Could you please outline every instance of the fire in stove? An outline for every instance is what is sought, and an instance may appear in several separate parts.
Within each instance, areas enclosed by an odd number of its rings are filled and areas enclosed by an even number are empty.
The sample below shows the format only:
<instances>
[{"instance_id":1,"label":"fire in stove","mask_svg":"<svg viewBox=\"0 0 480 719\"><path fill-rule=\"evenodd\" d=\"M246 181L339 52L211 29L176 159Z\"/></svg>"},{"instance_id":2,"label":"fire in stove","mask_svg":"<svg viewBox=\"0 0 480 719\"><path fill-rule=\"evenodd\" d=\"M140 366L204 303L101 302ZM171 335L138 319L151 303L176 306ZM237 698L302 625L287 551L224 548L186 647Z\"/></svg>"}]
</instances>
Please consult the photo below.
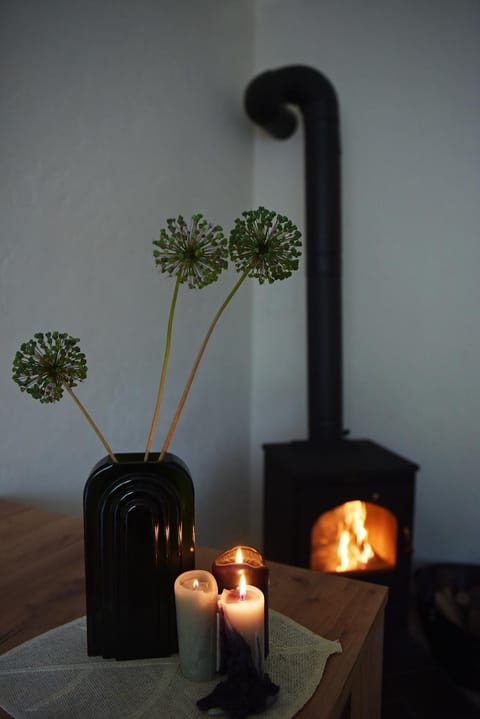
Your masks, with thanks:
<instances>
[{"instance_id":1,"label":"fire in stove","mask_svg":"<svg viewBox=\"0 0 480 719\"><path fill-rule=\"evenodd\" d=\"M368 540L368 531L365 526L366 510L366 505L364 501L354 500L343 505L343 522L339 529L340 534L338 544L337 552L339 563L336 568L336 572L341 572L361 568L365 568L370 559L376 556Z\"/></svg>"},{"instance_id":2,"label":"fire in stove","mask_svg":"<svg viewBox=\"0 0 480 719\"><path fill-rule=\"evenodd\" d=\"M393 514L386 509L365 501L352 500L322 514L312 528L311 539L310 568L319 571L343 573L341 572L384 571L391 570L396 565L397 523Z\"/></svg>"}]
</instances>

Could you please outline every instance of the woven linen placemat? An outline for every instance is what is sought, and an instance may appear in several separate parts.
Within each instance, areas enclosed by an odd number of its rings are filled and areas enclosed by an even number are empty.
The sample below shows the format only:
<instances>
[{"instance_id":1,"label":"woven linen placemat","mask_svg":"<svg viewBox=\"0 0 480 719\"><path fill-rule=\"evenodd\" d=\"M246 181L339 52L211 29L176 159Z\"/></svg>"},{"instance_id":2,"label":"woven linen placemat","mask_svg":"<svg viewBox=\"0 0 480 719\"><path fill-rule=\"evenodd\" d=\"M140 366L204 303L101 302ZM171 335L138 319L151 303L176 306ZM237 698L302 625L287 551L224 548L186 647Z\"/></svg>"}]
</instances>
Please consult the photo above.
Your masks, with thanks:
<instances>
[{"instance_id":1,"label":"woven linen placemat","mask_svg":"<svg viewBox=\"0 0 480 719\"><path fill-rule=\"evenodd\" d=\"M183 677L180 671L177 655L166 658L126 661L120 661L86 656L86 623L84 617L52 630L0 656L0 706L15 719L200 719L208 715L196 708L196 701L210 693L222 677L208 682L190 682ZM342 651L340 643L322 638L280 613L270 610L270 653L265 668L273 682L281 686L279 696L275 704L265 712L254 716L274 719L291 719L309 699L318 685L329 656Z\"/></svg>"}]
</instances>

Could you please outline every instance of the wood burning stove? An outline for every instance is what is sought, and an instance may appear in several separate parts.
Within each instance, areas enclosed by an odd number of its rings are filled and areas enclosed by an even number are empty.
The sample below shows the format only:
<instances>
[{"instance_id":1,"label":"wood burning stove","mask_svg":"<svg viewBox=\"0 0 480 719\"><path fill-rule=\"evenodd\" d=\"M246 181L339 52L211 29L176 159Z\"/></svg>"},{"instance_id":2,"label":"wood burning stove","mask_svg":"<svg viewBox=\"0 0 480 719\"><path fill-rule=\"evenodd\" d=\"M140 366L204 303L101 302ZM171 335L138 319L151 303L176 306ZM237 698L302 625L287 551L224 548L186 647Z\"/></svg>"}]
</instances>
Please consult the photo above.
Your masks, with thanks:
<instances>
[{"instance_id":1,"label":"wood burning stove","mask_svg":"<svg viewBox=\"0 0 480 719\"><path fill-rule=\"evenodd\" d=\"M308 441L265 445L264 514L264 554L268 559L322 571L339 572L346 576L379 583L389 587L389 599L386 615L386 625L405 628L408 617L412 546L412 521L414 510L414 488L417 465L370 441L346 440L317 447ZM339 519L336 527L332 527L330 513L341 513L342 506L353 501L364 503L366 507L365 527L375 555L363 564L359 562L355 568L341 569L337 551L345 522Z\"/></svg>"},{"instance_id":2,"label":"wood burning stove","mask_svg":"<svg viewBox=\"0 0 480 719\"><path fill-rule=\"evenodd\" d=\"M336 92L329 80L316 70L303 66L290 66L262 73L248 85L245 97L245 109L250 118L278 139L286 139L295 131L298 119L291 106L297 105L303 117L305 154L306 228L308 413L309 437L307 441L265 445L264 509L264 554L268 559L330 572L340 572L390 587L385 626L405 629L409 601L416 464L370 441L347 439L343 425L341 295L341 229L339 113ZM346 536L358 520L351 516L354 511L363 518L363 529L359 529L358 552L356 561L340 556L351 539Z\"/></svg>"}]
</instances>

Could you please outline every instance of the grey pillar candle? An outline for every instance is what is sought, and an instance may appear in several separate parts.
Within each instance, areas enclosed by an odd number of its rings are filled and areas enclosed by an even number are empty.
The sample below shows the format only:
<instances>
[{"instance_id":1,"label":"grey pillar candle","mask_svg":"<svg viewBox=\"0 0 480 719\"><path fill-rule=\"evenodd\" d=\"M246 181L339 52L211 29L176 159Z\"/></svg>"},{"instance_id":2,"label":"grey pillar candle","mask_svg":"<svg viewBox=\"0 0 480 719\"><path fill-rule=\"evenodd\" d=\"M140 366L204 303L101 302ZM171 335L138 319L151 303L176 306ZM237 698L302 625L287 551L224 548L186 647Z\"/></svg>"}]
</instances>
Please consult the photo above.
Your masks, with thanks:
<instances>
[{"instance_id":1,"label":"grey pillar candle","mask_svg":"<svg viewBox=\"0 0 480 719\"><path fill-rule=\"evenodd\" d=\"M205 681L214 678L216 671L216 637L218 590L217 582L211 573L203 570L192 570L179 575L174 584L178 636L180 667L183 674L186 678L195 681Z\"/></svg>"}]
</instances>

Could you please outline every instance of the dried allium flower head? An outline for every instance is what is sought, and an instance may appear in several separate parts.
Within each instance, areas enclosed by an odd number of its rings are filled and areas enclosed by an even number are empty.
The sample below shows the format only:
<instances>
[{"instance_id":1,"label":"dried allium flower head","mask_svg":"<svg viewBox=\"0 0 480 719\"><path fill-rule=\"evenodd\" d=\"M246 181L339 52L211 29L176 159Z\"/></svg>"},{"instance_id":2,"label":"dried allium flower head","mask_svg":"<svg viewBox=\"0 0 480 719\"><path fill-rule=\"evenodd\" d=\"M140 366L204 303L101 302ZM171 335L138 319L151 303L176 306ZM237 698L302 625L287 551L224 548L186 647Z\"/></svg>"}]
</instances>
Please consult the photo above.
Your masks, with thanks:
<instances>
[{"instance_id":1,"label":"dried allium flower head","mask_svg":"<svg viewBox=\"0 0 480 719\"><path fill-rule=\"evenodd\" d=\"M227 242L221 226L210 224L201 213L193 215L189 226L181 215L167 220L167 229L160 230L160 238L152 243L159 249L154 249L154 256L156 265L161 271L175 277L182 283L187 283L190 288L201 288L217 280L222 270L227 268Z\"/></svg>"},{"instance_id":2,"label":"dried allium flower head","mask_svg":"<svg viewBox=\"0 0 480 719\"><path fill-rule=\"evenodd\" d=\"M73 387L86 378L87 372L86 358L78 346L79 339L71 337L67 333L54 332L36 333L32 339L22 344L13 361L13 379L19 386L22 392L26 392L43 403L52 403L58 401L62 398L65 386Z\"/></svg>"},{"instance_id":3,"label":"dried allium flower head","mask_svg":"<svg viewBox=\"0 0 480 719\"><path fill-rule=\"evenodd\" d=\"M298 259L301 254L301 234L297 227L285 216L277 214L260 206L257 210L244 211L241 217L236 219L234 226L231 232L229 244L230 256L238 272L248 272L248 277L257 278L261 284L268 280L269 284L276 280L288 278L298 267Z\"/></svg>"}]
</instances>

